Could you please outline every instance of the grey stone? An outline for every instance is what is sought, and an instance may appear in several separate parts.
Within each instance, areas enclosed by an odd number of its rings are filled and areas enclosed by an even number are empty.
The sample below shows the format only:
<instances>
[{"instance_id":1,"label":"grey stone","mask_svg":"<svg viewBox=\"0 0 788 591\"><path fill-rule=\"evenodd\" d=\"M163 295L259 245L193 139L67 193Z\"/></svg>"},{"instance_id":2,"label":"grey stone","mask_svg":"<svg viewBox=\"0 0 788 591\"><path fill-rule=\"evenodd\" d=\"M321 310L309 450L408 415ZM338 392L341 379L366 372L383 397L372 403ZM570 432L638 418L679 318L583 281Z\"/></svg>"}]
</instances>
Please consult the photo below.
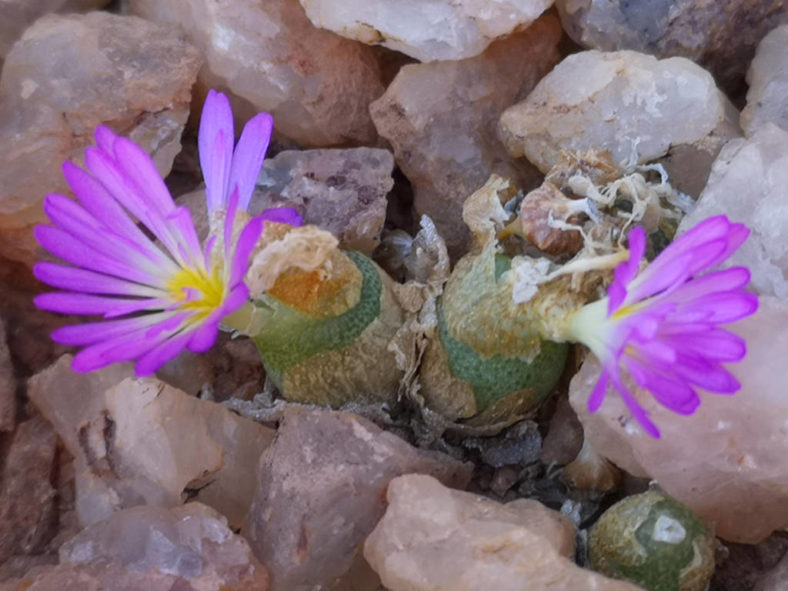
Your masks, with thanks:
<instances>
[{"instance_id":1,"label":"grey stone","mask_svg":"<svg viewBox=\"0 0 788 591\"><path fill-rule=\"evenodd\" d=\"M387 195L394 185L392 175L394 160L389 150L370 148L282 151L275 157L265 161L248 211L255 216L267 208L287 206L296 208L302 216L305 224L315 224L338 237L342 247L370 254L378 245L386 215Z\"/></svg>"}]
</instances>

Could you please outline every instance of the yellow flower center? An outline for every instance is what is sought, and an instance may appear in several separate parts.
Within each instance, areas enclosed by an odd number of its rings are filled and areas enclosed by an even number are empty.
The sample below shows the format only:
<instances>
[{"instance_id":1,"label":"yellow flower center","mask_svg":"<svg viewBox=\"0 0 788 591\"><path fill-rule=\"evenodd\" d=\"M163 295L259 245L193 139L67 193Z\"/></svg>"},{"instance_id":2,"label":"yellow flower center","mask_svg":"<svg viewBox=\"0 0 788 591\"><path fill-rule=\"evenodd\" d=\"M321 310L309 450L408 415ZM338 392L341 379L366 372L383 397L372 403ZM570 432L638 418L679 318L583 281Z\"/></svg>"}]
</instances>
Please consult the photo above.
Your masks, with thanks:
<instances>
[{"instance_id":1,"label":"yellow flower center","mask_svg":"<svg viewBox=\"0 0 788 591\"><path fill-rule=\"evenodd\" d=\"M186 268L178 272L167 285L167 289L173 301L180 304L180 309L194 313L193 321L199 322L205 319L209 314L220 306L226 297L226 286L219 268L213 268L209 274L200 269Z\"/></svg>"}]
</instances>

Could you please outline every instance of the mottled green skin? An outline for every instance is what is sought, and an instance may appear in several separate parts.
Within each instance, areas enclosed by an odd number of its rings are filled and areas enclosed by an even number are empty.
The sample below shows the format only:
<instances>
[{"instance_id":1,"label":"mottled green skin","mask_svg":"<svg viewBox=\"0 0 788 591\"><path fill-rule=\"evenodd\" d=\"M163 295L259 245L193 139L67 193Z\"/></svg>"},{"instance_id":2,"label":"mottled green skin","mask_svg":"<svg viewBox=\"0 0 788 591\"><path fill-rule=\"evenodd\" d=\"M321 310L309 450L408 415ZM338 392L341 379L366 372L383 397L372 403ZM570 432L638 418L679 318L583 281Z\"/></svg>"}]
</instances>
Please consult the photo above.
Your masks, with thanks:
<instances>
[{"instance_id":1,"label":"mottled green skin","mask_svg":"<svg viewBox=\"0 0 788 591\"><path fill-rule=\"evenodd\" d=\"M452 337L446 327L442 313L439 313L439 337L447 356L451 373L456 378L468 383L472 388L478 412L482 412L496 402L515 392L526 389L532 389L531 406L535 406L548 395L562 374L566 361L569 345L543 341L541 345L541 351L531 363L517 357L497 355L484 359L469 346Z\"/></svg>"},{"instance_id":2,"label":"mottled green skin","mask_svg":"<svg viewBox=\"0 0 788 591\"><path fill-rule=\"evenodd\" d=\"M310 317L270 296L265 295L254 303L265 315L265 329L253 339L260 353L268 375L280 388L283 375L290 369L315 355L344 348L354 343L368 325L380 315L381 278L374 264L362 254L350 251L345 253L354 263L361 273L363 278L359 303L342 315L326 319Z\"/></svg>"},{"instance_id":3,"label":"mottled green skin","mask_svg":"<svg viewBox=\"0 0 788 591\"><path fill-rule=\"evenodd\" d=\"M669 497L654 491L625 498L607 510L591 530L589 538L589 560L592 568L605 575L630 581L649 591L704 591L713 573L714 565L714 537L692 511ZM684 531L683 539L670 541L655 538L655 533L660 517L666 523L677 522ZM677 531L676 526L671 526L672 531Z\"/></svg>"}]
</instances>

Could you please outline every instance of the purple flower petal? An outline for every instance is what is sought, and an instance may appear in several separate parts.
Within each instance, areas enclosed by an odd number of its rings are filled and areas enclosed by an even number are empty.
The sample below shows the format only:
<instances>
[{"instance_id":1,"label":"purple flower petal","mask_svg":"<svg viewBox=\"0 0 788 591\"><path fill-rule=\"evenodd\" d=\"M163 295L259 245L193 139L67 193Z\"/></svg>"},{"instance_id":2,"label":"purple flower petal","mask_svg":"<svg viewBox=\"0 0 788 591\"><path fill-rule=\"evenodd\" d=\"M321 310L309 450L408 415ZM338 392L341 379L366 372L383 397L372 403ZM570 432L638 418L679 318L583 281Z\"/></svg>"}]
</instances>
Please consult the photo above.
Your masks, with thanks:
<instances>
[{"instance_id":1,"label":"purple flower petal","mask_svg":"<svg viewBox=\"0 0 788 591\"><path fill-rule=\"evenodd\" d=\"M234 232L234 227L236 218L239 199L238 191L236 188L231 194L225 215L224 224L224 234L223 238L224 242L224 258L229 261L232 257L232 248L233 244L232 239Z\"/></svg>"},{"instance_id":2,"label":"purple flower petal","mask_svg":"<svg viewBox=\"0 0 788 591\"><path fill-rule=\"evenodd\" d=\"M715 328L696 334L683 334L675 336L665 336L661 337L666 342L673 345L678 350L701 356L707 359L720 362L734 362L742 360L746 354L746 342L739 336L719 328Z\"/></svg>"},{"instance_id":3,"label":"purple flower petal","mask_svg":"<svg viewBox=\"0 0 788 591\"><path fill-rule=\"evenodd\" d=\"M62 170L79 203L61 195L49 195L43 207L54 226L38 226L34 233L43 247L75 267L46 263L37 264L33 272L43 282L68 291L40 294L35 301L40 308L67 314L104 315L104 321L60 328L51 334L55 342L84 347L74 358L74 371L91 371L115 362L135 360L138 375L150 374L185 348L203 352L215 342L221 320L248 301L248 288L242 283L250 255L262 231L263 216L249 222L235 239L234 228L242 190L244 208L248 204L270 137L272 122L269 115L259 115L247 123L234 156L232 117L227 97L211 90L207 98L200 129L199 145L210 211L226 207L224 229L225 257L217 257L213 249L217 236L210 236L204 249L200 244L190 212L174 203L152 159L139 146L102 126L95 133L97 147L85 150L86 171L66 162ZM286 208L271 217L301 223L297 213ZM153 241L144 230L148 230L160 244Z\"/></svg>"},{"instance_id":4,"label":"purple flower petal","mask_svg":"<svg viewBox=\"0 0 788 591\"><path fill-rule=\"evenodd\" d=\"M627 287L637 273L641 261L644 255L646 246L646 234L642 227L636 227L629 233L629 243L630 255L628 260L618 265L614 272L614 279L608 290L609 303L608 310L608 315L612 315L619 308L626 298L627 294Z\"/></svg>"},{"instance_id":5,"label":"purple flower petal","mask_svg":"<svg viewBox=\"0 0 788 591\"><path fill-rule=\"evenodd\" d=\"M175 258L178 263L183 264L186 262L179 260L178 244L160 211L149 202L143 190L121 170L117 163L106 154L95 149L87 148L85 155L86 165L90 171L104 186L116 201L123 204L132 214L144 224ZM173 202L167 213L176 207Z\"/></svg>"},{"instance_id":6,"label":"purple flower petal","mask_svg":"<svg viewBox=\"0 0 788 591\"><path fill-rule=\"evenodd\" d=\"M144 251L150 260L159 265L167 265L170 261L154 243L150 241L100 183L86 172L69 162L64 162L63 167L63 173L69 185L84 207L91 215L105 227L124 237L131 242L138 244Z\"/></svg>"},{"instance_id":7,"label":"purple flower petal","mask_svg":"<svg viewBox=\"0 0 788 591\"><path fill-rule=\"evenodd\" d=\"M159 287L153 287L120 279L91 271L74 267L69 267L47 262L35 263L32 274L40 281L54 287L78 292L109 295L149 297L159 297L165 294Z\"/></svg>"},{"instance_id":8,"label":"purple flower petal","mask_svg":"<svg viewBox=\"0 0 788 591\"><path fill-rule=\"evenodd\" d=\"M107 127L102 125L97 127L94 133L94 137L98 148L103 151L114 155L114 145L118 137L112 130Z\"/></svg>"},{"instance_id":9,"label":"purple flower petal","mask_svg":"<svg viewBox=\"0 0 788 591\"><path fill-rule=\"evenodd\" d=\"M741 388L740 382L731 374L718 364L712 363L700 357L683 356L672 369L678 375L688 382L710 392L726 394L732 394Z\"/></svg>"},{"instance_id":10,"label":"purple flower petal","mask_svg":"<svg viewBox=\"0 0 788 591\"><path fill-rule=\"evenodd\" d=\"M303 225L303 220L301 216L295 208L285 207L278 207L276 208L269 208L263 211L258 217L265 221L269 221L277 223L287 224L296 227Z\"/></svg>"},{"instance_id":11,"label":"purple flower petal","mask_svg":"<svg viewBox=\"0 0 788 591\"><path fill-rule=\"evenodd\" d=\"M176 357L185 348L191 337L190 333L181 333L176 336L172 336L153 347L139 358L135 366L135 373L139 376L147 376L153 374L162 366Z\"/></svg>"},{"instance_id":12,"label":"purple flower petal","mask_svg":"<svg viewBox=\"0 0 788 591\"><path fill-rule=\"evenodd\" d=\"M200 162L206 186L206 197L209 213L223 206L229 191L229 180L233 151L234 134L233 127L233 116L229 101L225 95L214 90L209 90L203 108L198 137L198 142Z\"/></svg>"},{"instance_id":13,"label":"purple flower petal","mask_svg":"<svg viewBox=\"0 0 788 591\"><path fill-rule=\"evenodd\" d=\"M133 307L129 313L147 309L161 309L160 304L157 308L157 301L149 299L134 299L99 296L84 294L54 292L41 294L34 298L35 305L41 309L56 313L83 315L98 315L115 312L120 308Z\"/></svg>"},{"instance_id":14,"label":"purple flower petal","mask_svg":"<svg viewBox=\"0 0 788 591\"><path fill-rule=\"evenodd\" d=\"M72 369L77 372L82 373L93 371L112 364L121 362L132 361L166 341L169 335L163 332L157 339L143 338L141 330L127 334L123 337L104 341L88 346L76 354L72 362Z\"/></svg>"},{"instance_id":15,"label":"purple flower petal","mask_svg":"<svg viewBox=\"0 0 788 591\"><path fill-rule=\"evenodd\" d=\"M263 225L263 220L259 216L249 221L240 234L232 258L229 284L234 285L242 281L249 266L249 257L262 233Z\"/></svg>"},{"instance_id":16,"label":"purple flower petal","mask_svg":"<svg viewBox=\"0 0 788 591\"><path fill-rule=\"evenodd\" d=\"M197 267L203 264L204 259L201 245L200 244L190 211L184 207L176 207L167 217L167 221L171 227L179 242L182 259L188 262L189 266L193 266Z\"/></svg>"},{"instance_id":17,"label":"purple flower petal","mask_svg":"<svg viewBox=\"0 0 788 591\"><path fill-rule=\"evenodd\" d=\"M51 253L76 266L139 283L149 285L156 285L158 280L146 272L119 262L107 257L81 242L69 234L57 228L49 226L37 226L34 230L34 234L39 244Z\"/></svg>"},{"instance_id":18,"label":"purple flower petal","mask_svg":"<svg viewBox=\"0 0 788 591\"><path fill-rule=\"evenodd\" d=\"M657 401L664 406L677 413L686 415L694 413L700 403L700 399L696 392L684 381L671 375L669 368L665 368L653 363L643 363L630 357L625 357L623 361L628 371L638 385L645 389L651 391ZM668 369L668 371L660 371L660 369Z\"/></svg>"},{"instance_id":19,"label":"purple flower petal","mask_svg":"<svg viewBox=\"0 0 788 591\"><path fill-rule=\"evenodd\" d=\"M209 321L205 320L190 336L187 346L189 350L195 353L203 353L209 350L215 343L218 335L219 327L219 320Z\"/></svg>"},{"instance_id":20,"label":"purple flower petal","mask_svg":"<svg viewBox=\"0 0 788 591\"><path fill-rule=\"evenodd\" d=\"M611 381L635 420L639 423L648 434L655 438L660 438L660 433L656 426L649 418L647 413L637 401L632 394L619 378L616 374L611 376Z\"/></svg>"},{"instance_id":21,"label":"purple flower petal","mask_svg":"<svg viewBox=\"0 0 788 591\"><path fill-rule=\"evenodd\" d=\"M85 346L116 339L124 339L133 335L149 330L150 326L170 317L172 313L160 313L119 320L106 321L61 327L51 333L51 338L57 343L74 346Z\"/></svg>"},{"instance_id":22,"label":"purple flower petal","mask_svg":"<svg viewBox=\"0 0 788 591\"><path fill-rule=\"evenodd\" d=\"M753 314L758 309L758 298L754 294L742 291L711 293L700 297L678 307L676 311L671 315L671 323L695 323L699 322L720 324L734 322Z\"/></svg>"},{"instance_id":23,"label":"purple flower petal","mask_svg":"<svg viewBox=\"0 0 788 591\"><path fill-rule=\"evenodd\" d=\"M75 202L65 197L53 194L46 196L43 207L45 212L52 221L63 230L85 245L120 263L146 272L152 276L161 276L173 271L175 266L168 260L163 261L161 265L153 264L146 250L147 245L134 242L103 227L87 212Z\"/></svg>"},{"instance_id":24,"label":"purple flower petal","mask_svg":"<svg viewBox=\"0 0 788 591\"><path fill-rule=\"evenodd\" d=\"M151 157L132 141L126 138L119 138L115 143L116 162L128 181L130 181L140 194L144 195L147 206L156 209L160 217L166 217L175 207L173 200Z\"/></svg>"},{"instance_id":25,"label":"purple flower petal","mask_svg":"<svg viewBox=\"0 0 788 591\"><path fill-rule=\"evenodd\" d=\"M273 117L267 113L260 113L246 123L232 158L229 187L231 191L237 189L239 194L239 207L243 210L247 209L269 144L273 128Z\"/></svg>"},{"instance_id":26,"label":"purple flower petal","mask_svg":"<svg viewBox=\"0 0 788 591\"><path fill-rule=\"evenodd\" d=\"M588 411L592 413L597 411L600 408L605 396L609 379L609 373L607 369L603 368L599 378L587 402Z\"/></svg>"},{"instance_id":27,"label":"purple flower petal","mask_svg":"<svg viewBox=\"0 0 788 591\"><path fill-rule=\"evenodd\" d=\"M675 302L683 302L702 297L709 294L720 292L730 292L744 288L749 283L751 275L748 269L744 267L732 267L727 269L706 274L695 278L672 291L671 300Z\"/></svg>"},{"instance_id":28,"label":"purple flower petal","mask_svg":"<svg viewBox=\"0 0 788 591\"><path fill-rule=\"evenodd\" d=\"M607 380L611 381L638 422L653 436L659 436L658 431L621 379L622 372L627 372L641 388L649 391L660 404L679 414L691 415L701 402L695 388L730 395L742 386L721 364L739 361L746 355L746 343L741 337L723 329L718 325L739 320L754 313L758 306L757 296L744 290L751 276L747 268L739 267L699 275L728 258L747 238L749 231L744 225L732 223L724 216L717 216L706 220L673 242L644 270L638 274L636 264L645 249L645 232L635 228L630 235L630 259L616 268L608 294L608 316L603 320L598 313L597 303L583 309L571 324L575 337L589 346L600 358L605 369L589 398L589 409L596 409L602 402Z\"/></svg>"}]
</instances>

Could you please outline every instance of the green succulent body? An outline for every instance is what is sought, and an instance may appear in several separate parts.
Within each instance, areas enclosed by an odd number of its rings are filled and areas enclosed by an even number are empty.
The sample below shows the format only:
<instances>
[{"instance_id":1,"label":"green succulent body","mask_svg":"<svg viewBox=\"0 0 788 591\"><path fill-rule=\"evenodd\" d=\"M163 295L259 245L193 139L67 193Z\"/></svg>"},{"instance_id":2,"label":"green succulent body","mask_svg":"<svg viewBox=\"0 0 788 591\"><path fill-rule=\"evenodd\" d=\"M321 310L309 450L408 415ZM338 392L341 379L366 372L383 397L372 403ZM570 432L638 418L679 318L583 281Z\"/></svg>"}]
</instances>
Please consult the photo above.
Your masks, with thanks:
<instances>
[{"instance_id":1,"label":"green succulent body","mask_svg":"<svg viewBox=\"0 0 788 591\"><path fill-rule=\"evenodd\" d=\"M309 316L269 295L265 295L254 303L265 327L258 335L252 337L260 353L268 375L288 400L335 406L362 398L387 398L398 380L399 372L390 353L386 351L387 343L402 323L401 312L385 285L382 273L372 261L360 253L345 252L361 273L362 280L358 302L342 314L326 318Z\"/></svg>"},{"instance_id":2,"label":"green succulent body","mask_svg":"<svg viewBox=\"0 0 788 591\"><path fill-rule=\"evenodd\" d=\"M471 386L477 411L483 412L499 401L511 394L527 390L527 406L532 407L542 401L550 392L562 373L566 360L568 348L566 344L543 341L540 345L540 351L533 359L527 360L517 356L498 354L484 358L470 346L453 337L446 326L442 312L439 319L439 332L440 344L445 352L451 375Z\"/></svg>"},{"instance_id":3,"label":"green succulent body","mask_svg":"<svg viewBox=\"0 0 788 591\"><path fill-rule=\"evenodd\" d=\"M589 560L592 568L605 575L630 581L649 591L703 591L712 577L714 566L714 537L699 518L688 508L662 493L652 491L626 498L608 509L591 530L589 538Z\"/></svg>"},{"instance_id":4,"label":"green succulent body","mask_svg":"<svg viewBox=\"0 0 788 591\"><path fill-rule=\"evenodd\" d=\"M562 374L568 351L568 344L548 341L540 334L540 322L553 307L553 298L545 292L526 305L516 305L512 297L513 276L510 258L496 253L493 248L487 248L475 256L467 257L458 263L439 303L437 337L429 343L421 371L423 392L427 405L452 420L464 420L473 425L511 422L533 410L551 391Z\"/></svg>"}]
</instances>

